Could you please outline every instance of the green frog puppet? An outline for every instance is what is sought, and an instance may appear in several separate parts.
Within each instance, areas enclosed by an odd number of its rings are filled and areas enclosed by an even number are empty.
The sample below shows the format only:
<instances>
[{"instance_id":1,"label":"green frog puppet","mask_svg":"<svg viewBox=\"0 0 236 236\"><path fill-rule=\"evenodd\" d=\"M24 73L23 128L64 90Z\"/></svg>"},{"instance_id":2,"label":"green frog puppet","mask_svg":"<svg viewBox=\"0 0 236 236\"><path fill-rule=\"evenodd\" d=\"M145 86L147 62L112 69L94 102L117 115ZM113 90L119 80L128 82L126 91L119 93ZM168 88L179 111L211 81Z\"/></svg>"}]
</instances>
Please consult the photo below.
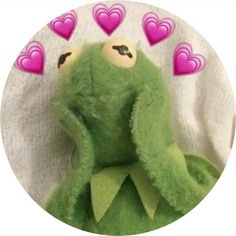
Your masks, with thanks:
<instances>
[{"instance_id":1,"label":"green frog puppet","mask_svg":"<svg viewBox=\"0 0 236 236\"><path fill-rule=\"evenodd\" d=\"M64 222L80 229L98 234L117 235L138 234L159 228L176 220L194 208L207 194L215 184L220 175L217 169L210 163L204 159L195 155L184 154L177 145L173 137L171 122L171 101L165 82L162 78L160 71L141 51L136 49L129 41L121 38L116 38L103 43L86 45L81 49L73 49L60 56L58 63L58 67L61 74L58 80L58 100L53 105L58 123L71 139L74 146L73 154L68 167L68 175L49 200L46 208L48 212Z\"/></svg>"}]
</instances>

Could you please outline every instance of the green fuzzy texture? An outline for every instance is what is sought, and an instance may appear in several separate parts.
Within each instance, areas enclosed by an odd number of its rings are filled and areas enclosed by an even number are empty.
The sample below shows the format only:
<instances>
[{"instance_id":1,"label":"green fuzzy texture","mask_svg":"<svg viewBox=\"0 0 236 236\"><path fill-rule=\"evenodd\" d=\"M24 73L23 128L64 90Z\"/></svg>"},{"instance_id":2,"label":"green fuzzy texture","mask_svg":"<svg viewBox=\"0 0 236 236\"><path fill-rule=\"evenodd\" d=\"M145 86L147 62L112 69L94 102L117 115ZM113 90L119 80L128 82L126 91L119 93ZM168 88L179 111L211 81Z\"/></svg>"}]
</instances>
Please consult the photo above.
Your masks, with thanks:
<instances>
[{"instance_id":1,"label":"green fuzzy texture","mask_svg":"<svg viewBox=\"0 0 236 236\"><path fill-rule=\"evenodd\" d=\"M171 103L169 94L159 69L151 62L147 58L141 51L137 50L137 60L134 67L128 69L116 66L108 61L101 53L102 43L86 45L80 56L73 64L68 72L58 80L59 95L58 100L54 105L57 121L74 143L75 150L69 165L67 177L51 197L46 207L48 212L64 222L73 226L90 232L108 235L122 235L143 233L166 225L178 219L197 205L207 194L215 184L220 175L217 169L210 163L202 158L195 155L184 155L175 143L173 137L170 116ZM141 167L127 173L123 172L128 166L137 164ZM106 190L98 188L103 185L106 181L107 194L103 194ZM94 212L98 211L98 218L96 220ZM99 205L99 201L105 203ZM101 205L105 205L105 211ZM149 217L147 213L154 216Z\"/></svg>"},{"instance_id":2,"label":"green fuzzy texture","mask_svg":"<svg viewBox=\"0 0 236 236\"><path fill-rule=\"evenodd\" d=\"M139 162L134 162L136 163L125 166L124 165L106 168L92 176L90 187L91 185L91 195L94 214L96 221L99 222L111 205L113 201L120 189L123 183L129 175L136 188L146 212L148 217L151 219L153 219L160 199L158 189L154 186L153 186L149 178L143 169Z\"/></svg>"}]
</instances>

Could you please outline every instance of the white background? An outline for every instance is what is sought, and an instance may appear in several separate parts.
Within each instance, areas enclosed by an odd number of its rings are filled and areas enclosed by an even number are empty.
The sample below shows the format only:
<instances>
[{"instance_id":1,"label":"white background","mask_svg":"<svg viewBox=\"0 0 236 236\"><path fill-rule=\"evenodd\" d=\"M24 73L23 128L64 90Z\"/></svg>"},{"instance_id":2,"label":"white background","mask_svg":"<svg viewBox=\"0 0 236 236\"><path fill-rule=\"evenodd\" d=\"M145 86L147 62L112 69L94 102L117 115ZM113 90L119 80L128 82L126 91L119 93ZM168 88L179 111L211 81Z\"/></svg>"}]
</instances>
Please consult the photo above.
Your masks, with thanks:
<instances>
[{"instance_id":1,"label":"white background","mask_svg":"<svg viewBox=\"0 0 236 236\"><path fill-rule=\"evenodd\" d=\"M69 10L88 3L92 3L97 1L81 0L77 1L69 0L39 0L41 1L31 0L26 1L20 0L0 0L0 85L1 97L8 74L14 61L21 50L34 34L55 17ZM236 36L235 30L236 14L236 1L232 0L187 0L183 1L177 0L170 1L166 0L145 1L141 1L142 2L160 7L178 16L187 22L200 32L208 41L213 47L221 59L225 67L234 90L234 94L236 94ZM0 146L0 235L9 236L19 235L30 236L54 235L61 236L88 235L88 234L60 222L48 214L31 199L29 195L25 192L17 180L11 169L6 157L3 146L1 141ZM188 214L170 225L148 234L149 235L170 236L190 236L209 235L220 236L224 235L229 236L236 236L236 230L236 148L234 144L234 147L224 172L220 179L214 188L199 206L193 210Z\"/></svg>"}]
</instances>

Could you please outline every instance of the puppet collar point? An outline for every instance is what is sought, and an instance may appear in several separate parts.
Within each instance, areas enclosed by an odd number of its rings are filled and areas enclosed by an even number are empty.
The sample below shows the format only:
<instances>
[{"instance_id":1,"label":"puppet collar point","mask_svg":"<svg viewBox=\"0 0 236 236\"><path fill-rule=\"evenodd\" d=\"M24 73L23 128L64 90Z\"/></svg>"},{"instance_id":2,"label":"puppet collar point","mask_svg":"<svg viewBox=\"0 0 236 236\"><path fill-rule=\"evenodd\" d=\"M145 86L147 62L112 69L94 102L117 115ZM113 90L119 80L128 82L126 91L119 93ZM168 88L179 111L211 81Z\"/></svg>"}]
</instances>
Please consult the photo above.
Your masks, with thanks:
<instances>
[{"instance_id":1,"label":"puppet collar point","mask_svg":"<svg viewBox=\"0 0 236 236\"><path fill-rule=\"evenodd\" d=\"M91 193L92 205L95 219L98 223L103 217L108 210L119 191L126 178L130 176L136 188L139 195L144 208L149 218L153 219L157 208L160 196L159 195L157 188L152 185L151 181L146 174L145 171L138 162L132 164L105 168L100 171L92 176L90 184L91 186Z\"/></svg>"}]
</instances>

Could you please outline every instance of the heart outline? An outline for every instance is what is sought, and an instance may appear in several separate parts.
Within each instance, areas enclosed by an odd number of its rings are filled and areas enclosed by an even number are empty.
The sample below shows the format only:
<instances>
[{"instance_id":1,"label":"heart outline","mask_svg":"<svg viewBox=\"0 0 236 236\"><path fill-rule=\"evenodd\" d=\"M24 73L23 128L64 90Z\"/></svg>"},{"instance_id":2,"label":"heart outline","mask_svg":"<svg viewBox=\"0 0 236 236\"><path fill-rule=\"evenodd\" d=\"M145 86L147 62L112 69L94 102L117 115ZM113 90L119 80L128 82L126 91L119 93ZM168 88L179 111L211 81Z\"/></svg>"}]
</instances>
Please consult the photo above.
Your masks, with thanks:
<instances>
[{"instance_id":1,"label":"heart outline","mask_svg":"<svg viewBox=\"0 0 236 236\"><path fill-rule=\"evenodd\" d=\"M124 20L126 14L126 10L124 6L123 5L118 3L119 4L114 4L109 7L104 4L97 4L93 7L92 12L93 18L100 28L109 36L119 27ZM111 16L112 18L112 14L116 14L118 16L117 17L113 19L116 19L116 22L112 21ZM102 20L101 16L103 13L104 15L107 19L105 22L104 17Z\"/></svg>"},{"instance_id":2,"label":"heart outline","mask_svg":"<svg viewBox=\"0 0 236 236\"><path fill-rule=\"evenodd\" d=\"M173 33L176 27L175 23L172 19L167 17L167 18L160 19L158 15L156 13L152 12L148 12L143 16L142 23L143 30L148 41L150 45L150 46L154 46L155 44L159 43L164 40L170 37ZM162 31L163 32L160 31L159 33L162 33L162 35L158 35L158 31L161 27L165 27L166 29L166 33ZM150 28L150 24L153 24L152 29Z\"/></svg>"},{"instance_id":3,"label":"heart outline","mask_svg":"<svg viewBox=\"0 0 236 236\"><path fill-rule=\"evenodd\" d=\"M49 27L51 31L63 38L67 40L69 40L71 37L76 27L78 21L78 17L76 12L73 10L70 11L65 13L55 18L55 19L48 23L48 27ZM70 23L66 25L65 22L66 20L70 20L71 21ZM56 26L56 25L60 25L61 26Z\"/></svg>"},{"instance_id":4,"label":"heart outline","mask_svg":"<svg viewBox=\"0 0 236 236\"><path fill-rule=\"evenodd\" d=\"M194 54L193 51L192 46L187 42L180 42L176 47L173 54L173 73L176 77L177 76L189 75L197 73L201 71L205 68L206 64L206 60L205 57L200 54ZM192 63L192 67L190 64ZM194 67L193 65L194 63L195 65Z\"/></svg>"},{"instance_id":5,"label":"heart outline","mask_svg":"<svg viewBox=\"0 0 236 236\"><path fill-rule=\"evenodd\" d=\"M44 74L45 60L45 51L42 44L40 42L36 41L32 41L27 44L24 50L21 51L16 60L14 64L15 67L19 70L25 72L37 74L42 75ZM37 57L36 58L31 55L37 53ZM28 63L25 62L27 61Z\"/></svg>"}]
</instances>

